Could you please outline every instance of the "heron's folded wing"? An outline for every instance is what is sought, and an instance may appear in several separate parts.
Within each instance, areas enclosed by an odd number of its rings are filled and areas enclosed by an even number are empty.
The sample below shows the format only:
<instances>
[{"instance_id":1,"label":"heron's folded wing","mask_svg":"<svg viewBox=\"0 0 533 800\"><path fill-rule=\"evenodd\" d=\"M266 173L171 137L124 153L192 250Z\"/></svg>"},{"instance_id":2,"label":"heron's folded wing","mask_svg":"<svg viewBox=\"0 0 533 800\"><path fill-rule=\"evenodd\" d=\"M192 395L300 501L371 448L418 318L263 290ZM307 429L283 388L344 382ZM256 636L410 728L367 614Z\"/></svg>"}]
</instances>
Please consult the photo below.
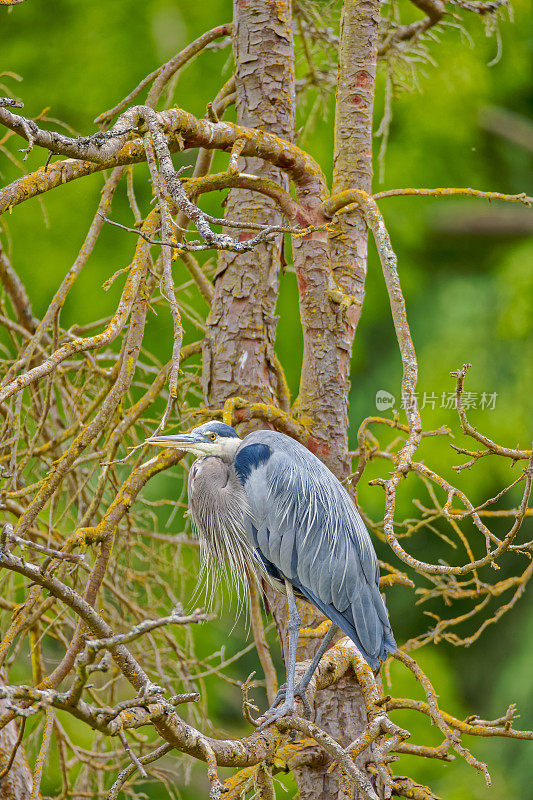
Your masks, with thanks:
<instances>
[{"instance_id":1,"label":"heron's folded wing","mask_svg":"<svg viewBox=\"0 0 533 800\"><path fill-rule=\"evenodd\" d=\"M295 468L293 458L274 452L267 466L269 493L265 508L264 535L261 543L264 554L280 572L329 617L351 636L361 648L370 663L375 664L378 657L385 657L386 649L395 649L387 611L378 588L378 568L377 559L368 533L352 501L344 490L325 469L312 472Z\"/></svg>"}]
</instances>

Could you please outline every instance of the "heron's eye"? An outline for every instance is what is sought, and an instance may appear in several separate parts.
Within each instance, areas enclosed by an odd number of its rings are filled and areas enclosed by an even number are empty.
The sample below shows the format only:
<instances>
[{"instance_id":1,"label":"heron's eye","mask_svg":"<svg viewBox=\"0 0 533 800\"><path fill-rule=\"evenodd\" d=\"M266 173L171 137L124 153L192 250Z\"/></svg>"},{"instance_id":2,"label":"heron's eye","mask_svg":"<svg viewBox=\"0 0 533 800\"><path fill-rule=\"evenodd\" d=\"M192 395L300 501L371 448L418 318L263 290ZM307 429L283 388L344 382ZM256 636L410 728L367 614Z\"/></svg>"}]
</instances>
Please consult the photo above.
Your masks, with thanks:
<instances>
[{"instance_id":1,"label":"heron's eye","mask_svg":"<svg viewBox=\"0 0 533 800\"><path fill-rule=\"evenodd\" d=\"M217 437L217 435L213 433L209 435L209 437L211 441L215 441Z\"/></svg>"}]
</instances>

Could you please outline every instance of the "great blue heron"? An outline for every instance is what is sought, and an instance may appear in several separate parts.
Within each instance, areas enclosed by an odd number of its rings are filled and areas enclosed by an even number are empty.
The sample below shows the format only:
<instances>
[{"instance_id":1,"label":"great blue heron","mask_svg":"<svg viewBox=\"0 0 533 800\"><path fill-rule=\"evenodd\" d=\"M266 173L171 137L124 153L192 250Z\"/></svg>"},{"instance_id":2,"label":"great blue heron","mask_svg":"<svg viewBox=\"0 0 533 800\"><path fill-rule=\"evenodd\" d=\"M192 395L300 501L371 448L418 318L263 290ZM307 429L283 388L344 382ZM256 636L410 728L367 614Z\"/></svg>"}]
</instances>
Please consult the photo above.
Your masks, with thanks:
<instances>
[{"instance_id":1,"label":"great blue heron","mask_svg":"<svg viewBox=\"0 0 533 800\"><path fill-rule=\"evenodd\" d=\"M208 554L219 564L223 559L244 576L248 567L262 570L287 593L289 612L287 674L286 688L278 692L261 728L293 710L296 695L307 704L305 690L320 659L339 627L352 639L371 668L375 669L396 647L387 611L378 587L379 567L369 534L347 491L329 469L313 454L298 442L281 433L269 430L254 431L241 440L232 427L218 421L210 421L185 434L150 437L146 443L192 452L199 457L189 471L188 492L191 515ZM300 619L295 600L295 594L317 607L332 623L314 659L299 684L295 688L295 668Z\"/></svg>"}]
</instances>

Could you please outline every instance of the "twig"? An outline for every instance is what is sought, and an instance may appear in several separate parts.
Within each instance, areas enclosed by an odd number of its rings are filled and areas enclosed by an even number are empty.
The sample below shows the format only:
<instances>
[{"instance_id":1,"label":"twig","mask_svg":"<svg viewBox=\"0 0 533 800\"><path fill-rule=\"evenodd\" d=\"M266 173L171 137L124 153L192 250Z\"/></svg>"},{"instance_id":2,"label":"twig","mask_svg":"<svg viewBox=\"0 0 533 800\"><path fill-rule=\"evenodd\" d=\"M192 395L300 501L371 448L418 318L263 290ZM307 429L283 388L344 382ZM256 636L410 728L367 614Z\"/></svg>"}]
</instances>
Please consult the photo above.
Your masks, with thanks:
<instances>
[{"instance_id":1,"label":"twig","mask_svg":"<svg viewBox=\"0 0 533 800\"><path fill-rule=\"evenodd\" d=\"M144 778L148 777L147 773L142 764L136 755L131 748L123 731L119 730L117 734L122 744L132 763Z\"/></svg>"},{"instance_id":2,"label":"twig","mask_svg":"<svg viewBox=\"0 0 533 800\"><path fill-rule=\"evenodd\" d=\"M48 707L45 713L45 724L43 738L37 759L33 777L33 781L31 791L31 800L40 800L40 787L44 765L50 745L55 719L55 714L52 708Z\"/></svg>"},{"instance_id":3,"label":"twig","mask_svg":"<svg viewBox=\"0 0 533 800\"><path fill-rule=\"evenodd\" d=\"M469 423L462 400L464 381L467 372L471 366L470 364L464 364L462 368L451 373L457 379L456 386L456 404L461 426L465 434L477 440L488 448L488 452L483 454L475 454L474 461L483 456L491 453L516 460L529 460L532 454L532 450L522 450L506 448L497 444L479 432Z\"/></svg>"},{"instance_id":4,"label":"twig","mask_svg":"<svg viewBox=\"0 0 533 800\"><path fill-rule=\"evenodd\" d=\"M112 649L118 644L126 644L131 642L146 633L167 625L177 625L200 624L215 618L215 615L198 612L185 616L177 614L172 614L168 616L152 620L146 620L133 627L129 632L122 634L118 634L111 637L99 639L90 639L86 641L86 647L91 650Z\"/></svg>"},{"instance_id":5,"label":"twig","mask_svg":"<svg viewBox=\"0 0 533 800\"><path fill-rule=\"evenodd\" d=\"M217 39L230 34L232 27L231 23L219 26L205 33L185 48L168 62L164 64L143 79L132 92L113 108L99 115L93 122L98 125L108 122L115 116L127 107L140 93L144 88L154 81L148 97L147 104L155 107L164 86L171 76L211 42Z\"/></svg>"},{"instance_id":6,"label":"twig","mask_svg":"<svg viewBox=\"0 0 533 800\"><path fill-rule=\"evenodd\" d=\"M108 793L106 800L116 800L120 791L128 779L134 774L137 769L137 764L133 762L121 771ZM141 766L152 763L173 750L172 745L165 743L157 748L153 752L140 757L137 760Z\"/></svg>"}]
</instances>

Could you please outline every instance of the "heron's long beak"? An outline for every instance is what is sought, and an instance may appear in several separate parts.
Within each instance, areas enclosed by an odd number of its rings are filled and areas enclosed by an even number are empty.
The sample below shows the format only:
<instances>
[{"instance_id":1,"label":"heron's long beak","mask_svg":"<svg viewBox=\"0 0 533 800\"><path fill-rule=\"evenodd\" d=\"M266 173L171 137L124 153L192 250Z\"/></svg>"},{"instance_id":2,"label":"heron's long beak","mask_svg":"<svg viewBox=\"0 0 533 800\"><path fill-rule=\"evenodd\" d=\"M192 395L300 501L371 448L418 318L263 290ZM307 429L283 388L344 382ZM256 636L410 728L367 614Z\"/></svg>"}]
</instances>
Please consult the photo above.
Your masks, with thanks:
<instances>
[{"instance_id":1,"label":"heron's long beak","mask_svg":"<svg viewBox=\"0 0 533 800\"><path fill-rule=\"evenodd\" d=\"M149 438L144 443L162 447L178 449L185 451L189 450L205 440L201 434L195 433L190 434L168 435L156 435Z\"/></svg>"}]
</instances>

